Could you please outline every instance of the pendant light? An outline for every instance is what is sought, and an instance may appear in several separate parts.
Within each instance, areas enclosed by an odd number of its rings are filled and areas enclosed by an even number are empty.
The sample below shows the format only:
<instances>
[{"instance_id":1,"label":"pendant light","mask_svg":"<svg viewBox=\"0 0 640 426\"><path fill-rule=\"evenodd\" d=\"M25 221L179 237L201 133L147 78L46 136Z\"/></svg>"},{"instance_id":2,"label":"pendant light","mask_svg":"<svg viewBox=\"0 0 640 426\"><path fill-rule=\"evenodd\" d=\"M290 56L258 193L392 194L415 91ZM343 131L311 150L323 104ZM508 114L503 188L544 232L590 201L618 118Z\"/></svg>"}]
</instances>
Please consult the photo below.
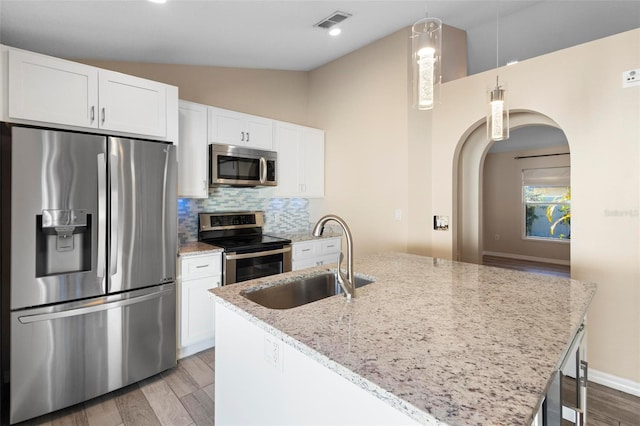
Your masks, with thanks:
<instances>
[{"instance_id":1,"label":"pendant light","mask_svg":"<svg viewBox=\"0 0 640 426\"><path fill-rule=\"evenodd\" d=\"M497 141L504 140L509 138L509 111L505 96L506 89L500 85L499 76L496 74L496 84L493 89L489 91L489 105L487 113L487 137L489 141ZM499 14L497 11L496 38L496 73L499 67Z\"/></svg>"},{"instance_id":2,"label":"pendant light","mask_svg":"<svg viewBox=\"0 0 640 426\"><path fill-rule=\"evenodd\" d=\"M413 103L414 107L420 110L428 110L433 108L434 104L438 99L441 80L441 53L442 31L442 20L435 18L430 18L428 16L416 22L412 27L412 36L413 90Z\"/></svg>"}]
</instances>

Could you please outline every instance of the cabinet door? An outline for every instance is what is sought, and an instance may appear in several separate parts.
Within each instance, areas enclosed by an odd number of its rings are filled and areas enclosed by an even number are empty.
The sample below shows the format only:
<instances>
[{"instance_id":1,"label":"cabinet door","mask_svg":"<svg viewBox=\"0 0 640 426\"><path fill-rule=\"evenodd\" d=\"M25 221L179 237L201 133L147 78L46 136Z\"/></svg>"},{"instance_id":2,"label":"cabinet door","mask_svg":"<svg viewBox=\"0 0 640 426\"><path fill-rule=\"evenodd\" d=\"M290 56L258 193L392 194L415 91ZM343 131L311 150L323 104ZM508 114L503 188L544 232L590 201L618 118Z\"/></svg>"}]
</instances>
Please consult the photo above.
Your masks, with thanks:
<instances>
[{"instance_id":1,"label":"cabinet door","mask_svg":"<svg viewBox=\"0 0 640 426\"><path fill-rule=\"evenodd\" d=\"M304 129L299 153L300 157L300 177L301 191L304 197L312 198L317 197L324 197L324 132L316 129Z\"/></svg>"},{"instance_id":2,"label":"cabinet door","mask_svg":"<svg viewBox=\"0 0 640 426\"><path fill-rule=\"evenodd\" d=\"M261 117L247 115L245 116L246 130L246 137L244 142L247 147L249 147L267 150L273 150L273 120Z\"/></svg>"},{"instance_id":3,"label":"cabinet door","mask_svg":"<svg viewBox=\"0 0 640 426\"><path fill-rule=\"evenodd\" d=\"M166 86L161 83L106 70L99 70L99 100L100 104L99 119L99 125L102 129L156 136L166 137Z\"/></svg>"},{"instance_id":4,"label":"cabinet door","mask_svg":"<svg viewBox=\"0 0 640 426\"><path fill-rule=\"evenodd\" d=\"M320 130L276 121L274 133L275 137L274 144L278 153L278 185L274 194L283 197L300 197L311 198L324 196L324 132Z\"/></svg>"},{"instance_id":5,"label":"cabinet door","mask_svg":"<svg viewBox=\"0 0 640 426\"><path fill-rule=\"evenodd\" d=\"M188 198L208 198L208 172L207 113L208 109L206 105L183 101L180 101L179 110L178 168L178 196Z\"/></svg>"},{"instance_id":6,"label":"cabinet door","mask_svg":"<svg viewBox=\"0 0 640 426\"><path fill-rule=\"evenodd\" d=\"M182 281L181 288L180 342L178 347L184 347L207 340L214 339L215 334L214 321L214 301L207 290L220 286L220 276L215 278L209 277L186 281Z\"/></svg>"},{"instance_id":7,"label":"cabinet door","mask_svg":"<svg viewBox=\"0 0 640 426\"><path fill-rule=\"evenodd\" d=\"M297 128L284 124L276 123L275 128L275 143L278 156L277 165L277 185L275 189L275 195L284 197L291 196L299 196L301 187L299 181L299 150L302 134Z\"/></svg>"},{"instance_id":8,"label":"cabinet door","mask_svg":"<svg viewBox=\"0 0 640 426\"><path fill-rule=\"evenodd\" d=\"M97 127L98 103L98 68L46 56L15 50L9 50L9 117L14 118L87 127Z\"/></svg>"},{"instance_id":9,"label":"cabinet door","mask_svg":"<svg viewBox=\"0 0 640 426\"><path fill-rule=\"evenodd\" d=\"M243 144L246 138L244 128L243 115L234 111L226 110L218 108L209 107L209 143L216 143L234 145L239 145Z\"/></svg>"},{"instance_id":10,"label":"cabinet door","mask_svg":"<svg viewBox=\"0 0 640 426\"><path fill-rule=\"evenodd\" d=\"M209 107L209 143L216 143L250 147L255 148L269 150L273 150L273 120L265 118L219 108Z\"/></svg>"}]
</instances>

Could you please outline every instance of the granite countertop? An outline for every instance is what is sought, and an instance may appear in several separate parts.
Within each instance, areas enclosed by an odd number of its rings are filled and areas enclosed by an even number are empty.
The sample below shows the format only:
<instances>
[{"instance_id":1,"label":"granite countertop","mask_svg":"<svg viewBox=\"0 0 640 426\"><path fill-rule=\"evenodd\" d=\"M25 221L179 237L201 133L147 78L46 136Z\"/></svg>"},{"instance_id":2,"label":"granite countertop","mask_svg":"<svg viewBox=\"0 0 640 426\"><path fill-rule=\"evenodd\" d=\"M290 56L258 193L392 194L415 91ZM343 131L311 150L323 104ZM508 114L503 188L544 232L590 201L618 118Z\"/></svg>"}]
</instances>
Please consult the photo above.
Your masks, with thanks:
<instances>
[{"instance_id":1,"label":"granite countertop","mask_svg":"<svg viewBox=\"0 0 640 426\"><path fill-rule=\"evenodd\" d=\"M289 310L272 310L253 303L240 294L247 289L280 284L295 277L314 275L331 269L324 266L259 279L211 290L217 300L277 337L423 424L434 425L529 425L543 397L553 372L557 369L584 317L595 291L596 285L568 279L398 253L385 253L355 258L355 272L377 279L375 283L359 288L355 299L349 302L342 296L334 296Z\"/></svg>"},{"instance_id":2,"label":"granite countertop","mask_svg":"<svg viewBox=\"0 0 640 426\"><path fill-rule=\"evenodd\" d=\"M223 248L204 243L197 241L180 244L178 256L184 257L191 256L200 255L212 253L219 253L223 252Z\"/></svg>"}]
</instances>

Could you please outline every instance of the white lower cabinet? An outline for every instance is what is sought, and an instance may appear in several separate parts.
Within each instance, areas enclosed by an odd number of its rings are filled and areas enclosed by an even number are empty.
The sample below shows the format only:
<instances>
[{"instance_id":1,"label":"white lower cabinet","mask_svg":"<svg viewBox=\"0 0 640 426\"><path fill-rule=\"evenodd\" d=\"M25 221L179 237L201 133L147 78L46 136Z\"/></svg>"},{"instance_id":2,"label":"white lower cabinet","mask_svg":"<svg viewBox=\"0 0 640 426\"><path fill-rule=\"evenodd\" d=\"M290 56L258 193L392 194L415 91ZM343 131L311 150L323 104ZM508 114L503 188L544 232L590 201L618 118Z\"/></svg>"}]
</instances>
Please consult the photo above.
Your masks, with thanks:
<instances>
[{"instance_id":1,"label":"white lower cabinet","mask_svg":"<svg viewBox=\"0 0 640 426\"><path fill-rule=\"evenodd\" d=\"M326 238L292 243L292 269L293 271L326 264L331 263L337 263L341 250L341 237Z\"/></svg>"},{"instance_id":2,"label":"white lower cabinet","mask_svg":"<svg viewBox=\"0 0 640 426\"><path fill-rule=\"evenodd\" d=\"M178 358L182 358L214 346L215 342L214 301L208 290L221 285L221 253L207 254L181 257L179 261L179 268L180 274L178 280L179 291L178 310Z\"/></svg>"},{"instance_id":3,"label":"white lower cabinet","mask_svg":"<svg viewBox=\"0 0 640 426\"><path fill-rule=\"evenodd\" d=\"M419 423L375 394L365 382L346 378L350 374L339 373L268 332L255 323L224 305L218 303L216 310L218 344L216 348L215 365L215 425L330 425L338 426L367 425L418 425Z\"/></svg>"}]
</instances>

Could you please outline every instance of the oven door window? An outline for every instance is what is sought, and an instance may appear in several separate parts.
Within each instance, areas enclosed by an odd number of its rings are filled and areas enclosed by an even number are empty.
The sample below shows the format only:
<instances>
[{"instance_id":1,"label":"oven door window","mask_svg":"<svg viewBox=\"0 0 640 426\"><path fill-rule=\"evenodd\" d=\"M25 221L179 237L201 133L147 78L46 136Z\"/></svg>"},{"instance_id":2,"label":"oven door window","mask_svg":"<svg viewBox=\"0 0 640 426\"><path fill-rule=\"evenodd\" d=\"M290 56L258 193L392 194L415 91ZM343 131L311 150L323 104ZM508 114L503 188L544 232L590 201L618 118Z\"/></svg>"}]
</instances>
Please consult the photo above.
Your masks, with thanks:
<instances>
[{"instance_id":1,"label":"oven door window","mask_svg":"<svg viewBox=\"0 0 640 426\"><path fill-rule=\"evenodd\" d=\"M260 180L260 160L258 159L217 155L217 162L218 178L221 179L244 180Z\"/></svg>"},{"instance_id":2,"label":"oven door window","mask_svg":"<svg viewBox=\"0 0 640 426\"><path fill-rule=\"evenodd\" d=\"M240 282L272 275L278 274L283 272L283 254L275 254L272 255L236 260L236 282Z\"/></svg>"}]
</instances>

